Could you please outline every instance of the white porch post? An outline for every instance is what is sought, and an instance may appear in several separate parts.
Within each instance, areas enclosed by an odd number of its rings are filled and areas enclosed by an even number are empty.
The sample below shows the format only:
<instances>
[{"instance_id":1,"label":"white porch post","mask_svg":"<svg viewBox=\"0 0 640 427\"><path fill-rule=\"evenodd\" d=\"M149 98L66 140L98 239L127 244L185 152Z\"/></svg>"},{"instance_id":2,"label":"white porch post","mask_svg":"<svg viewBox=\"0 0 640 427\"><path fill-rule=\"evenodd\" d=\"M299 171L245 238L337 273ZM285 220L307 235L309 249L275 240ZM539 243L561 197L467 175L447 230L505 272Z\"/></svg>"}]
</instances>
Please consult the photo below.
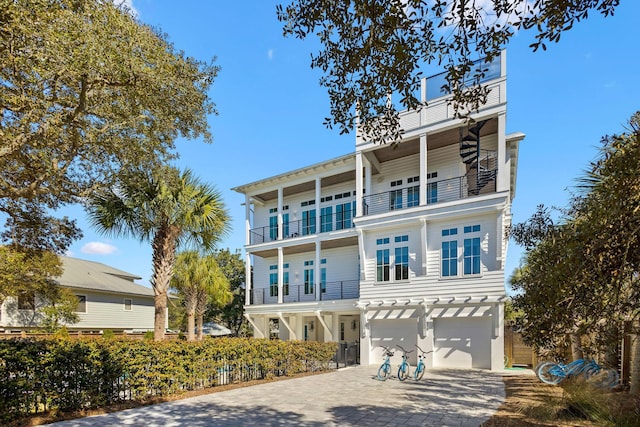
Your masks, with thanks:
<instances>
[{"instance_id":1,"label":"white porch post","mask_svg":"<svg viewBox=\"0 0 640 427\"><path fill-rule=\"evenodd\" d=\"M426 218L421 218L421 238L422 242L421 243L421 274L426 277L427 271L427 255L428 251L427 234L427 222Z\"/></svg>"},{"instance_id":2,"label":"white porch post","mask_svg":"<svg viewBox=\"0 0 640 427\"><path fill-rule=\"evenodd\" d=\"M316 177L315 182L315 207L316 227L315 233L320 233L321 227L321 216L320 218L321 210L320 206L321 200L321 177Z\"/></svg>"},{"instance_id":3,"label":"white porch post","mask_svg":"<svg viewBox=\"0 0 640 427\"><path fill-rule=\"evenodd\" d=\"M358 151L356 155L356 209L355 216L359 218L363 215L363 165L362 152Z\"/></svg>"},{"instance_id":4,"label":"white porch post","mask_svg":"<svg viewBox=\"0 0 640 427\"><path fill-rule=\"evenodd\" d=\"M509 188L510 162L508 155L506 141L506 113L503 112L498 115L498 127L497 131L498 139L498 148L497 169L498 167L496 182L496 192L507 191Z\"/></svg>"},{"instance_id":5,"label":"white porch post","mask_svg":"<svg viewBox=\"0 0 640 427\"><path fill-rule=\"evenodd\" d=\"M373 194L372 181L372 166L370 161L366 158L364 160L364 190L366 195L370 195Z\"/></svg>"},{"instance_id":6,"label":"white porch post","mask_svg":"<svg viewBox=\"0 0 640 427\"><path fill-rule=\"evenodd\" d=\"M420 162L419 201L419 205L423 206L427 204L427 134L420 134Z\"/></svg>"},{"instance_id":7,"label":"white porch post","mask_svg":"<svg viewBox=\"0 0 640 427\"><path fill-rule=\"evenodd\" d=\"M278 191L277 222L277 239L282 241L283 237L283 229L284 231L283 222L282 210L283 206L283 187L278 187ZM280 271L280 265L279 267L279 273Z\"/></svg>"},{"instance_id":8,"label":"white porch post","mask_svg":"<svg viewBox=\"0 0 640 427\"><path fill-rule=\"evenodd\" d=\"M314 279L315 285L314 283L315 297L316 301L319 301L321 299L320 280L320 269L321 245L320 241L315 241L315 251L314 274Z\"/></svg>"},{"instance_id":9,"label":"white porch post","mask_svg":"<svg viewBox=\"0 0 640 427\"><path fill-rule=\"evenodd\" d=\"M250 245L251 241L250 237L251 235L251 198L247 193L245 196L245 230L246 234L245 239L245 245Z\"/></svg>"},{"instance_id":10,"label":"white porch post","mask_svg":"<svg viewBox=\"0 0 640 427\"><path fill-rule=\"evenodd\" d=\"M367 281L366 259L366 255L364 243L364 231L361 229L357 229L358 240L358 244L360 259L360 263L359 267L360 271L360 281Z\"/></svg>"},{"instance_id":11,"label":"white porch post","mask_svg":"<svg viewBox=\"0 0 640 427\"><path fill-rule=\"evenodd\" d=\"M253 292L251 280L251 255L247 250L245 257L245 305L250 305L251 301L251 293Z\"/></svg>"},{"instance_id":12,"label":"white porch post","mask_svg":"<svg viewBox=\"0 0 640 427\"><path fill-rule=\"evenodd\" d=\"M334 341L339 342L340 338L339 314L334 312L332 315L331 325L332 329L332 333Z\"/></svg>"},{"instance_id":13,"label":"white porch post","mask_svg":"<svg viewBox=\"0 0 640 427\"><path fill-rule=\"evenodd\" d=\"M248 314L244 312L244 316L253 327L253 334L254 338L268 338L269 333L268 328L268 322L264 316L261 316L255 319Z\"/></svg>"},{"instance_id":14,"label":"white porch post","mask_svg":"<svg viewBox=\"0 0 640 427\"><path fill-rule=\"evenodd\" d=\"M504 368L504 302L500 302L495 305L492 315L493 319L494 334L492 334L491 345L491 370L498 371Z\"/></svg>"},{"instance_id":15,"label":"white porch post","mask_svg":"<svg viewBox=\"0 0 640 427\"><path fill-rule=\"evenodd\" d=\"M304 341L305 337L304 336L304 316L301 314L297 314L289 317L289 321L293 323L292 327L295 332L295 338L293 339Z\"/></svg>"},{"instance_id":16,"label":"white porch post","mask_svg":"<svg viewBox=\"0 0 640 427\"><path fill-rule=\"evenodd\" d=\"M503 269L503 262L505 246L504 242L505 238L504 235L505 233L503 220L504 216L504 212L500 211L497 217L496 231L496 269Z\"/></svg>"},{"instance_id":17,"label":"white porch post","mask_svg":"<svg viewBox=\"0 0 640 427\"><path fill-rule=\"evenodd\" d=\"M278 271L277 269L278 275L278 302L279 304L283 303L283 283L284 277L283 264L284 266L283 257L283 247L278 247Z\"/></svg>"}]
</instances>

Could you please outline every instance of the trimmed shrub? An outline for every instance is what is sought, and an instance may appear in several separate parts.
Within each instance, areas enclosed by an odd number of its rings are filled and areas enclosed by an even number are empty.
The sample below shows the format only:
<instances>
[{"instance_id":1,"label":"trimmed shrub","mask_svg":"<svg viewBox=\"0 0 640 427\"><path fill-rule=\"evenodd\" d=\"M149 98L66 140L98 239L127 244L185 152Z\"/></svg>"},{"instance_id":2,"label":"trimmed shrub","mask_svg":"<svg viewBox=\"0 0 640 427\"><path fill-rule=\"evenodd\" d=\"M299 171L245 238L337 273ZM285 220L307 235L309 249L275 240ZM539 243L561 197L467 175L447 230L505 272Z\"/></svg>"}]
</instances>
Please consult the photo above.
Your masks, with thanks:
<instances>
[{"instance_id":1,"label":"trimmed shrub","mask_svg":"<svg viewBox=\"0 0 640 427\"><path fill-rule=\"evenodd\" d=\"M153 396L163 396L226 384L287 375L327 368L336 351L336 343L329 343L271 340L248 338L222 338L205 340L201 342L129 340L118 338L101 339L57 337L45 339L15 338L0 341L0 424L30 414L52 410L71 411L97 407L128 400L143 401Z\"/></svg>"}]
</instances>

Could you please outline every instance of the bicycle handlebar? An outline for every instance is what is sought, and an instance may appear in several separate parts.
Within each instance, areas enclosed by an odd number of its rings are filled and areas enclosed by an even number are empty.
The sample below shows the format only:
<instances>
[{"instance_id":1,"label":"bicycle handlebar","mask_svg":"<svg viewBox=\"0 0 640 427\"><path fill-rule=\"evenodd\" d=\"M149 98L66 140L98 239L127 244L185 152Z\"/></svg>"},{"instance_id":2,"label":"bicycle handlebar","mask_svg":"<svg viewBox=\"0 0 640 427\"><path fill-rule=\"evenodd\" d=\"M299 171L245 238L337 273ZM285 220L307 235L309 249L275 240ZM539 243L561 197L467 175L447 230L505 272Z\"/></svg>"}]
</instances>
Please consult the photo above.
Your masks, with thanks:
<instances>
[{"instance_id":1,"label":"bicycle handlebar","mask_svg":"<svg viewBox=\"0 0 640 427\"><path fill-rule=\"evenodd\" d=\"M421 355L426 355L426 354L434 352L432 351L434 350L429 351L425 351L421 349L418 345L416 345L417 349L423 354Z\"/></svg>"},{"instance_id":2,"label":"bicycle handlebar","mask_svg":"<svg viewBox=\"0 0 640 427\"><path fill-rule=\"evenodd\" d=\"M410 353L414 351L413 350L409 351L405 350L402 346L398 345L397 346L400 350L401 348L401 350L405 355Z\"/></svg>"},{"instance_id":3,"label":"bicycle handlebar","mask_svg":"<svg viewBox=\"0 0 640 427\"><path fill-rule=\"evenodd\" d=\"M385 355L389 356L393 356L394 354L395 353L388 348L389 347L383 346L379 346L382 347L385 351Z\"/></svg>"}]
</instances>

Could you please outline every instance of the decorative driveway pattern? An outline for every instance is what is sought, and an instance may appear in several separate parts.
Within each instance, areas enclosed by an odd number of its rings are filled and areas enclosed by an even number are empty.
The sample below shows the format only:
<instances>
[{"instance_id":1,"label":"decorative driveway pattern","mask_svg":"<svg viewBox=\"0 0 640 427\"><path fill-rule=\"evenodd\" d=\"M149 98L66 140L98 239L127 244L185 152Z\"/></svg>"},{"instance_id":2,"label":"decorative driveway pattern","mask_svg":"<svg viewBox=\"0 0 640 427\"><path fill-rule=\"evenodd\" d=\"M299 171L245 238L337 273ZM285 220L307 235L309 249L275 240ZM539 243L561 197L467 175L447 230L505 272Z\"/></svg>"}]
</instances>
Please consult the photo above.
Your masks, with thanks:
<instances>
[{"instance_id":1,"label":"decorative driveway pattern","mask_svg":"<svg viewBox=\"0 0 640 427\"><path fill-rule=\"evenodd\" d=\"M375 379L376 367L353 367L334 372L267 383L113 413L51 424L58 427L105 426L192 426L197 427L214 426L435 426L476 427L489 418L504 401L505 397L502 375L486 371L474 370L429 370L419 383L411 379L401 382L394 377L382 382Z\"/></svg>"}]
</instances>

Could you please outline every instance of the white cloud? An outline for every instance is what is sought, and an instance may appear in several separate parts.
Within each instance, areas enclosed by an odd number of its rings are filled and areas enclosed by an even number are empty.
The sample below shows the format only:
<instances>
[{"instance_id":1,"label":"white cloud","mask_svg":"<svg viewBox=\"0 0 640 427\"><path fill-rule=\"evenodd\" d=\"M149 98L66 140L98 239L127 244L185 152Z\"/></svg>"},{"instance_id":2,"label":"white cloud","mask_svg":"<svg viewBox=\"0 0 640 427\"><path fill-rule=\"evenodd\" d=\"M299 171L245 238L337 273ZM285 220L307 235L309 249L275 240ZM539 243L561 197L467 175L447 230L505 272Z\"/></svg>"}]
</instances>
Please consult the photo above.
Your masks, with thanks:
<instances>
[{"instance_id":1,"label":"white cloud","mask_svg":"<svg viewBox=\"0 0 640 427\"><path fill-rule=\"evenodd\" d=\"M75 257L75 253L73 251L69 250L68 249L65 253L65 256L70 257Z\"/></svg>"},{"instance_id":2,"label":"white cloud","mask_svg":"<svg viewBox=\"0 0 640 427\"><path fill-rule=\"evenodd\" d=\"M118 6L122 6L130 12L132 16L137 17L139 15L137 10L134 6L133 4L133 0L112 0L115 5Z\"/></svg>"},{"instance_id":3,"label":"white cloud","mask_svg":"<svg viewBox=\"0 0 640 427\"><path fill-rule=\"evenodd\" d=\"M108 255L113 253L117 251L117 248L114 246L106 243L100 242L89 242L82 247L81 250L82 253L89 254Z\"/></svg>"},{"instance_id":4,"label":"white cloud","mask_svg":"<svg viewBox=\"0 0 640 427\"><path fill-rule=\"evenodd\" d=\"M269 49L267 53L268 59L271 60L273 59L274 51L274 49Z\"/></svg>"}]
</instances>

